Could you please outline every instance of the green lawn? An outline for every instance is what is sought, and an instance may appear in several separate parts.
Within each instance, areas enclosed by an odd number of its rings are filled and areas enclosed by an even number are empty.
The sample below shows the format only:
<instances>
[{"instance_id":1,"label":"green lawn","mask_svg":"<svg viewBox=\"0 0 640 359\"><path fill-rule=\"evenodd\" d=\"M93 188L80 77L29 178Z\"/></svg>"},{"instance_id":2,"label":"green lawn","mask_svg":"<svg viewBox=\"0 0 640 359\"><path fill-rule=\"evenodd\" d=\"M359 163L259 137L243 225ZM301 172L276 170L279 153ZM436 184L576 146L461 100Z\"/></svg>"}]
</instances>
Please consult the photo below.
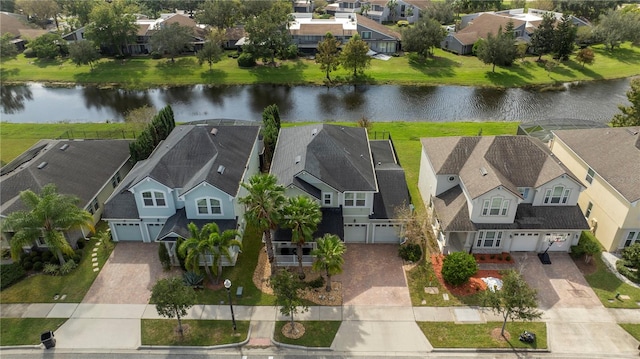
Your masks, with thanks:
<instances>
[{"instance_id":1,"label":"green lawn","mask_svg":"<svg viewBox=\"0 0 640 359\"><path fill-rule=\"evenodd\" d=\"M79 303L83 299L99 272L94 272L91 260L91 254L96 242L95 235L91 240L86 242L82 258L78 267L73 272L66 276L52 276L41 273L35 274L5 289L0 292L0 303L55 303L59 302L74 303ZM100 246L98 253L98 259L99 267L102 268L113 248L112 242L109 246ZM61 296L66 295L65 299L53 300L56 294Z\"/></svg>"},{"instance_id":2,"label":"green lawn","mask_svg":"<svg viewBox=\"0 0 640 359\"><path fill-rule=\"evenodd\" d=\"M630 334L637 340L640 341L640 324L632 323L619 323L620 326Z\"/></svg>"},{"instance_id":3,"label":"green lawn","mask_svg":"<svg viewBox=\"0 0 640 359\"><path fill-rule=\"evenodd\" d=\"M543 322L508 322L505 331L510 334L510 339L508 342L503 340L496 340L491 337L491 332L496 328L500 329L502 326L502 322L491 322L480 324L456 324L452 322L416 322L434 348L508 348L547 349L547 341L546 324ZM533 344L524 343L518 340L518 335L526 330L536 334L536 340Z\"/></svg>"},{"instance_id":4,"label":"green lawn","mask_svg":"<svg viewBox=\"0 0 640 359\"><path fill-rule=\"evenodd\" d=\"M41 343L40 334L49 330L54 331L62 325L68 319L64 318L0 318L0 346L27 345L37 345Z\"/></svg>"},{"instance_id":5,"label":"green lawn","mask_svg":"<svg viewBox=\"0 0 640 359\"><path fill-rule=\"evenodd\" d=\"M640 302L640 289L629 285L623 282L607 269L606 265L603 262L600 254L593 257L598 269L595 273L585 276L587 281L605 307L612 308L639 308L637 302ZM623 295L627 295L632 299L628 300L621 300L615 298L617 293Z\"/></svg>"},{"instance_id":6,"label":"green lawn","mask_svg":"<svg viewBox=\"0 0 640 359\"><path fill-rule=\"evenodd\" d=\"M282 327L289 321L277 321L275 327L274 338L277 342L308 347L330 347L341 324L341 321L304 321L299 323L304 324L305 333L302 337L295 339L288 338L282 334Z\"/></svg>"},{"instance_id":7,"label":"green lawn","mask_svg":"<svg viewBox=\"0 0 640 359\"><path fill-rule=\"evenodd\" d=\"M141 341L142 345L183 346L209 346L236 343L242 342L247 338L250 321L237 321L237 334L234 334L231 321L200 320L182 320L183 328L185 330L184 339L181 338L176 329L178 325L177 319L141 319Z\"/></svg>"},{"instance_id":8,"label":"green lawn","mask_svg":"<svg viewBox=\"0 0 640 359\"><path fill-rule=\"evenodd\" d=\"M91 71L89 66L77 67L68 60L48 60L28 59L19 54L15 59L3 60L0 75L5 82L37 81L59 83L114 85L130 88L145 88L153 86L201 84L244 84L261 83L284 84L323 84L324 74L313 60L301 59L282 61L277 68L264 66L246 69L237 67L237 59L225 57L210 70L207 65L199 66L194 56L177 57L175 64L166 59L155 60L148 57L137 57L125 60L101 59ZM497 67L495 72L491 72L491 65L484 65L474 56L460 56L437 49L434 58L424 61L416 60L414 56L393 57L388 61L372 60L370 68L365 71L365 76L356 81L377 84L443 84L509 87L552 84L558 82L628 77L640 74L640 48L625 43L620 49L610 52L600 45L593 47L596 57L594 65L583 67L572 59L560 64L548 73L544 65L535 62L536 57L528 57L525 62L518 60L510 67ZM331 75L335 81L353 82L350 71L340 69Z\"/></svg>"}]
</instances>

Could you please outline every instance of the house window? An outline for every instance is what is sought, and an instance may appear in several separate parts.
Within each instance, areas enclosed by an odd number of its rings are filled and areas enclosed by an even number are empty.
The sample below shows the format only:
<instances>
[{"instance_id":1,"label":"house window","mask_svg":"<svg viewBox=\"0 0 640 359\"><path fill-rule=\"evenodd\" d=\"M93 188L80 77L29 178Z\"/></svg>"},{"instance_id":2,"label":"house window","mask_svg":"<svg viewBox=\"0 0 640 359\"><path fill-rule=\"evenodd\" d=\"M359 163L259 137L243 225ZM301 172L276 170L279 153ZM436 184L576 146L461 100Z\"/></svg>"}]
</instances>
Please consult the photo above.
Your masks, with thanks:
<instances>
[{"instance_id":1,"label":"house window","mask_svg":"<svg viewBox=\"0 0 640 359\"><path fill-rule=\"evenodd\" d=\"M364 193L360 193L346 192L345 195L345 199L344 203L345 207L364 207L366 204L366 194Z\"/></svg>"},{"instance_id":2,"label":"house window","mask_svg":"<svg viewBox=\"0 0 640 359\"><path fill-rule=\"evenodd\" d=\"M369 31L363 31L362 34L362 39L371 39L371 32Z\"/></svg>"},{"instance_id":3,"label":"house window","mask_svg":"<svg viewBox=\"0 0 640 359\"><path fill-rule=\"evenodd\" d=\"M547 189L545 192L544 203L546 204L550 203L555 204L561 203L566 204L570 195L571 190L567 189L563 186L556 186L552 189Z\"/></svg>"},{"instance_id":4,"label":"house window","mask_svg":"<svg viewBox=\"0 0 640 359\"><path fill-rule=\"evenodd\" d=\"M93 215L99 208L99 203L96 197L93 200L88 207L87 211Z\"/></svg>"},{"instance_id":5,"label":"house window","mask_svg":"<svg viewBox=\"0 0 640 359\"><path fill-rule=\"evenodd\" d=\"M595 171L593 169L589 168L588 169L585 179L590 185L592 183L593 179L595 176Z\"/></svg>"},{"instance_id":6,"label":"house window","mask_svg":"<svg viewBox=\"0 0 640 359\"><path fill-rule=\"evenodd\" d=\"M500 248L502 239L503 233L502 231L479 231L477 240L476 247L481 248Z\"/></svg>"},{"instance_id":7,"label":"house window","mask_svg":"<svg viewBox=\"0 0 640 359\"><path fill-rule=\"evenodd\" d=\"M592 202L589 202L587 208L585 212L585 217L588 218L589 218L590 215L592 210L593 204Z\"/></svg>"},{"instance_id":8,"label":"house window","mask_svg":"<svg viewBox=\"0 0 640 359\"><path fill-rule=\"evenodd\" d=\"M198 214L206 215L213 214L222 214L221 206L221 202L217 199L211 198L201 198L196 201L197 206L198 210Z\"/></svg>"},{"instance_id":9,"label":"house window","mask_svg":"<svg viewBox=\"0 0 640 359\"><path fill-rule=\"evenodd\" d=\"M166 205L165 196L164 198L164 193L157 191L148 191L142 193L143 202L145 207L165 207Z\"/></svg>"},{"instance_id":10,"label":"house window","mask_svg":"<svg viewBox=\"0 0 640 359\"><path fill-rule=\"evenodd\" d=\"M490 199L484 200L482 212L482 216L506 216L509 208L510 200L506 200L501 197L493 197Z\"/></svg>"},{"instance_id":11,"label":"house window","mask_svg":"<svg viewBox=\"0 0 640 359\"><path fill-rule=\"evenodd\" d=\"M523 188L518 188L523 199L527 199L529 194L530 188L526 187L521 187Z\"/></svg>"},{"instance_id":12,"label":"house window","mask_svg":"<svg viewBox=\"0 0 640 359\"><path fill-rule=\"evenodd\" d=\"M323 204L326 206L331 206L332 204L332 193L323 193Z\"/></svg>"},{"instance_id":13,"label":"house window","mask_svg":"<svg viewBox=\"0 0 640 359\"><path fill-rule=\"evenodd\" d=\"M630 231L627 235L624 245L624 247L628 247L632 245L636 242L640 242L640 230L636 231Z\"/></svg>"},{"instance_id":14,"label":"house window","mask_svg":"<svg viewBox=\"0 0 640 359\"><path fill-rule=\"evenodd\" d=\"M111 181L111 185L112 183L113 188L116 188L121 181L121 178L119 173L117 173L112 177Z\"/></svg>"}]
</instances>

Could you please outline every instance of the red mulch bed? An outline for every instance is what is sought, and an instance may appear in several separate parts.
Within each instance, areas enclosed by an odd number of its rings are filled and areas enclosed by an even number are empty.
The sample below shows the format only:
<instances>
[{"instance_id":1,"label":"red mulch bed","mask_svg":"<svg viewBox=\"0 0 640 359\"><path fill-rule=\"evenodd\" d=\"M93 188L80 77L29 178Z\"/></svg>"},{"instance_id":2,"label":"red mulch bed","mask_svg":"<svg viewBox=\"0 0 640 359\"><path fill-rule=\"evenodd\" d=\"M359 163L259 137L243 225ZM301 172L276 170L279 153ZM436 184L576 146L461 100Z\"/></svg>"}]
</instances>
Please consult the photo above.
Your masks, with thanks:
<instances>
[{"instance_id":1,"label":"red mulch bed","mask_svg":"<svg viewBox=\"0 0 640 359\"><path fill-rule=\"evenodd\" d=\"M431 261L438 279L443 286L446 287L449 292L456 296L460 296L471 295L487 289L486 283L480 278L487 277L502 278L502 275L496 270L479 270L475 275L471 277L467 283L459 286L452 286L444 281L441 273L444 255L431 255ZM496 263L509 263L504 260ZM487 258L490 256L486 255L484 256Z\"/></svg>"},{"instance_id":2,"label":"red mulch bed","mask_svg":"<svg viewBox=\"0 0 640 359\"><path fill-rule=\"evenodd\" d=\"M513 257L508 253L504 252L500 254L473 254L475 259L478 264L485 263L511 264L515 263L514 262Z\"/></svg>"}]
</instances>

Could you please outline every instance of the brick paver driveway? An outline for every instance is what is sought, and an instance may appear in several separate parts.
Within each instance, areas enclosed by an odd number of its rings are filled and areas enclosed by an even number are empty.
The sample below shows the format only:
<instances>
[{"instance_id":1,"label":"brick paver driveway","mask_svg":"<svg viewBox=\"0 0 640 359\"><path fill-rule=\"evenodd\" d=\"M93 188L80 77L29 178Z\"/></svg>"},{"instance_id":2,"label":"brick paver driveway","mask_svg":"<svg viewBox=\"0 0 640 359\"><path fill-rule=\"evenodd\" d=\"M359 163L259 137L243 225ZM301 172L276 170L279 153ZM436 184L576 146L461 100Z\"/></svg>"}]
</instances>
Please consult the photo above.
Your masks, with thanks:
<instances>
[{"instance_id":1,"label":"brick paver driveway","mask_svg":"<svg viewBox=\"0 0 640 359\"><path fill-rule=\"evenodd\" d=\"M119 242L83 300L83 303L118 304L147 304L151 295L151 288L158 279L170 276L172 272L164 272L158 257L158 243L139 243Z\"/></svg>"},{"instance_id":2,"label":"brick paver driveway","mask_svg":"<svg viewBox=\"0 0 640 359\"><path fill-rule=\"evenodd\" d=\"M347 250L342 274L335 276L335 280L342 282L343 294L343 305L405 306L411 306L411 303L403 268L403 263L397 253L399 245L385 244L347 244Z\"/></svg>"}]
</instances>

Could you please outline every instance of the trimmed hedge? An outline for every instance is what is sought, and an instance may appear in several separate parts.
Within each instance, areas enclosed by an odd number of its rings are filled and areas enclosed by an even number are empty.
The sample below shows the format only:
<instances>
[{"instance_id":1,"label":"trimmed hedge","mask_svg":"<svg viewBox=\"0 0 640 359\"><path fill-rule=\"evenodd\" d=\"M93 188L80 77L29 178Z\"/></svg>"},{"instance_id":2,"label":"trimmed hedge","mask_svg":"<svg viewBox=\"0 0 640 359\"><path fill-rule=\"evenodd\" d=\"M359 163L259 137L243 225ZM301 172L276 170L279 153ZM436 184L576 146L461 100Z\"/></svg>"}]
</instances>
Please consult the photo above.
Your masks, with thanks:
<instances>
[{"instance_id":1,"label":"trimmed hedge","mask_svg":"<svg viewBox=\"0 0 640 359\"><path fill-rule=\"evenodd\" d=\"M446 256L443 261L442 275L444 280L451 285L460 285L468 281L478 270L478 266L474 256L465 252L455 252Z\"/></svg>"},{"instance_id":2,"label":"trimmed hedge","mask_svg":"<svg viewBox=\"0 0 640 359\"><path fill-rule=\"evenodd\" d=\"M21 266L17 263L10 264L0 265L0 290L4 289L19 281L26 276L26 273Z\"/></svg>"}]
</instances>

